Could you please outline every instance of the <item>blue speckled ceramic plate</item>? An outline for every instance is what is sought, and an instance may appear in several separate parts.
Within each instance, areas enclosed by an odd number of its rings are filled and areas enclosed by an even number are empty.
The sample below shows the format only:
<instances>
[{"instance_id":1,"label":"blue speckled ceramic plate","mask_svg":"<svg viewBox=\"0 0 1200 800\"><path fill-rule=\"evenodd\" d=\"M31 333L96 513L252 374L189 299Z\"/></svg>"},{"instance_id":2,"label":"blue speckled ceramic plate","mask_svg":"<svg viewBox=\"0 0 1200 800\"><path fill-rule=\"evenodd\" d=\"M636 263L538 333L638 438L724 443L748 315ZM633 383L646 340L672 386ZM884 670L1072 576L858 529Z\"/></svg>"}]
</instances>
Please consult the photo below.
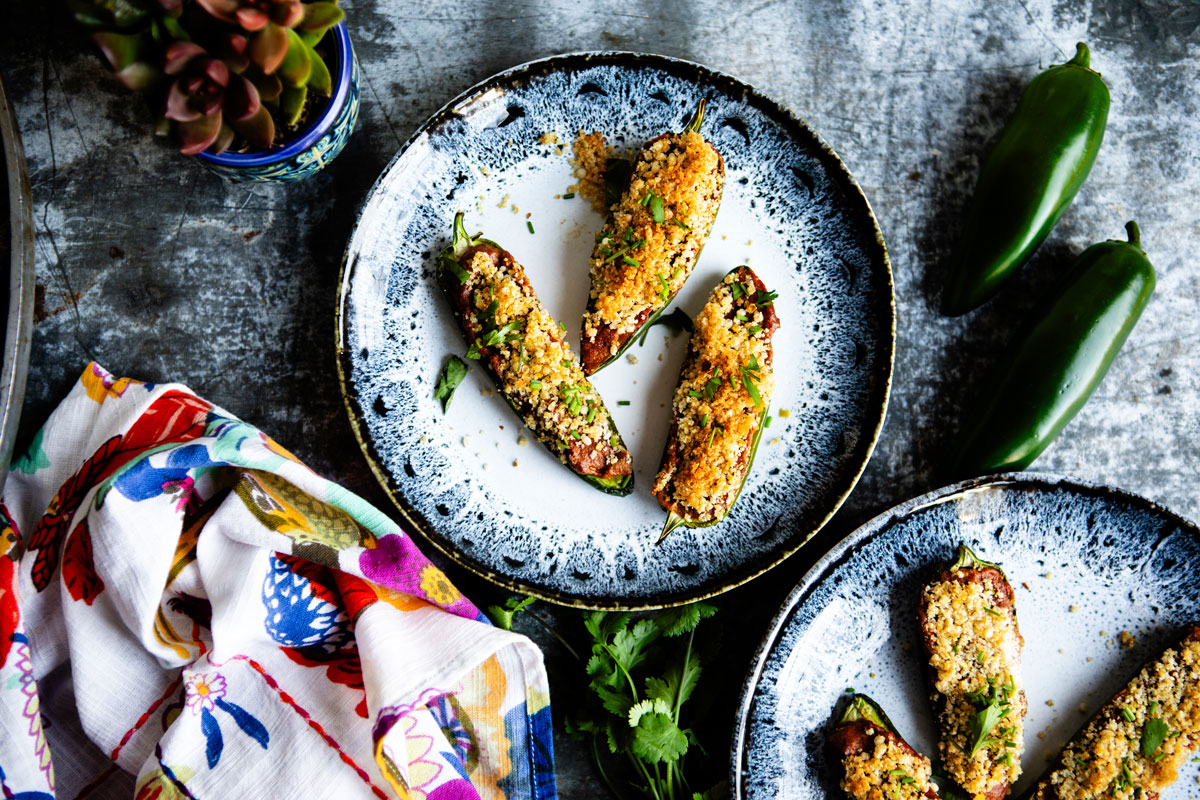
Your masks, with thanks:
<instances>
[{"instance_id":1,"label":"blue speckled ceramic plate","mask_svg":"<svg viewBox=\"0 0 1200 800\"><path fill-rule=\"evenodd\" d=\"M891 371L894 321L890 268L881 235L866 199L836 155L802 122L743 83L691 63L655 56L605 53L559 56L517 67L475 86L443 108L400 151L370 194L346 253L338 307L339 366L350 416L369 460L411 526L465 567L510 588L565 604L612 608L655 607L686 602L729 589L773 566L806 541L840 505L864 468L884 417ZM520 445L527 431L475 365L444 416L432 393L445 357L467 348L434 278L434 258L447 243L455 210L467 211L467 225L512 251L550 311L565 322L574 346L588 291L588 259L603 218L580 196L561 198L572 183L571 144L580 130L600 130L621 152L683 125L702 96L709 102L703 132L724 155L727 185L713 234L676 304L694 315L727 270L747 262L779 296L774 416L744 492L728 520L713 528L679 531L655 547L665 514L649 493L670 424L670 399L685 350L686 339L656 326L646 344L593 378L634 457L636 486L630 497L607 496L581 481L534 441Z\"/></svg>"},{"instance_id":2,"label":"blue speckled ceramic plate","mask_svg":"<svg viewBox=\"0 0 1200 800\"><path fill-rule=\"evenodd\" d=\"M1148 500L1121 491L1048 476L1025 474L964 482L904 503L861 527L823 557L791 594L757 654L743 694L733 748L732 780L737 798L820 798L838 796L823 757L824 734L838 700L850 686L878 701L909 743L925 755L936 754L936 735L928 708L922 649L915 620L919 587L966 542L983 559L1000 564L1014 587L1019 626L1024 638L1023 671L1029 708L1022 776L1012 796L1022 793L1094 711L1177 636L1184 625L1200 620L1200 530ZM1190 763L1166 798L1187 796L1200 770ZM1137 642L1127 650L1117 637L1128 631Z\"/></svg>"}]
</instances>

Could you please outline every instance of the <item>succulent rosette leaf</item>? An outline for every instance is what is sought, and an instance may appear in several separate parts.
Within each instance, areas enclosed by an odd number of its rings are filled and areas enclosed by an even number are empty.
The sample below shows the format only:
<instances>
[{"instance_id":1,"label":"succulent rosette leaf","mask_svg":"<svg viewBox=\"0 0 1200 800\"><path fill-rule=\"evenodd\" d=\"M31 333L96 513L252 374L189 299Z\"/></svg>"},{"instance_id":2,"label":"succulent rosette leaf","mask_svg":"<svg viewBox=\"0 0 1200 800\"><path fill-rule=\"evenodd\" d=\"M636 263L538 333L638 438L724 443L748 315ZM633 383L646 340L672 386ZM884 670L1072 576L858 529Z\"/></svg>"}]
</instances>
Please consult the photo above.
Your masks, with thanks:
<instances>
[{"instance_id":1,"label":"succulent rosette leaf","mask_svg":"<svg viewBox=\"0 0 1200 800\"><path fill-rule=\"evenodd\" d=\"M235 132L256 148L268 149L274 141L274 123L268 111L263 107L260 96L254 84L242 76L232 72L224 62L213 57L200 45L190 42L177 42L168 47L165 74L174 78L167 93L165 117L173 122L181 143L181 152L191 155L209 149L216 153L223 152L233 141Z\"/></svg>"},{"instance_id":2,"label":"succulent rosette leaf","mask_svg":"<svg viewBox=\"0 0 1200 800\"><path fill-rule=\"evenodd\" d=\"M66 0L77 22L84 26L122 84L139 91L152 91L162 104L158 132L175 131L184 153L223 152L237 141L239 148L266 149L274 145L277 125L289 130L303 122L314 93L328 97L334 87L329 67L316 48L328 30L343 21L344 13L334 0Z\"/></svg>"}]
</instances>

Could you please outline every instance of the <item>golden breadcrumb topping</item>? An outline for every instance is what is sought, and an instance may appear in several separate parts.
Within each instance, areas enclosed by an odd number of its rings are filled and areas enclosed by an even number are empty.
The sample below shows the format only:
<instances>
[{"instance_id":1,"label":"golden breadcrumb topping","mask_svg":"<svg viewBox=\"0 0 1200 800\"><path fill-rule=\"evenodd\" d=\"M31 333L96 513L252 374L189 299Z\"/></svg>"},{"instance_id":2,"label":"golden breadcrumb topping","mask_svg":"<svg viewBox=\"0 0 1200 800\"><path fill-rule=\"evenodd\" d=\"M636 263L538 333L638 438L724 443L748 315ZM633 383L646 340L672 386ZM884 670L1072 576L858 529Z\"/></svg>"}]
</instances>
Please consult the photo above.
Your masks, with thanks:
<instances>
[{"instance_id":1,"label":"golden breadcrumb topping","mask_svg":"<svg viewBox=\"0 0 1200 800\"><path fill-rule=\"evenodd\" d=\"M932 791L930 760L916 753L891 737L879 732L867 730L868 737L873 735L873 748L868 748L859 754L843 758L844 776L840 786L852 800L914 800L925 796L927 791Z\"/></svg>"},{"instance_id":2,"label":"golden breadcrumb topping","mask_svg":"<svg viewBox=\"0 0 1200 800\"><path fill-rule=\"evenodd\" d=\"M1014 612L989 581L939 580L925 587L926 610L925 629L931 643L930 665L935 675L934 690L946 700L938 720L940 732L939 750L947 775L974 798L981 799L988 789L1002 783L1014 783L1020 774L1026 704L1020 676L1021 643Z\"/></svg>"},{"instance_id":3,"label":"golden breadcrumb topping","mask_svg":"<svg viewBox=\"0 0 1200 800\"><path fill-rule=\"evenodd\" d=\"M597 450L607 453L607 464L615 464L626 451L619 445L602 400L585 376L577 358L566 341L563 329L545 309L524 279L524 270L515 262L506 270L503 259L496 262L483 252L476 252L468 269L472 276L471 313L467 321L469 330L486 332L475 341L490 348L495 357L489 362L501 383L506 396L529 410L524 417L525 424L543 441L553 445L561 460L565 463L573 440L586 444L601 443Z\"/></svg>"},{"instance_id":4,"label":"golden breadcrumb topping","mask_svg":"<svg viewBox=\"0 0 1200 800\"><path fill-rule=\"evenodd\" d=\"M673 401L674 431L677 459L666 459L654 482L653 492L665 507L683 506L688 521L713 521L725 514L735 500L749 466L749 449L764 419L774 388L770 331L763 328L764 319L754 282L738 270L724 277L694 321L695 328Z\"/></svg>"},{"instance_id":5,"label":"golden breadcrumb topping","mask_svg":"<svg viewBox=\"0 0 1200 800\"><path fill-rule=\"evenodd\" d=\"M1108 709L1089 722L1063 752L1061 765L1038 785L1036 797L1070 800L1105 797L1120 800L1160 792L1176 780L1178 771L1200 744L1200 642L1189 641L1181 646L1166 651L1160 659L1147 665L1112 702Z\"/></svg>"},{"instance_id":6,"label":"golden breadcrumb topping","mask_svg":"<svg viewBox=\"0 0 1200 800\"><path fill-rule=\"evenodd\" d=\"M691 272L715 220L724 182L720 156L702 136L691 131L659 138L642 150L633 170L630 186L615 206L597 239L591 262L591 296L583 320L584 340L594 340L602 326L614 329L621 335L633 333L650 313L662 309L679 290ZM615 354L623 341L620 337L612 342L610 354Z\"/></svg>"},{"instance_id":7,"label":"golden breadcrumb topping","mask_svg":"<svg viewBox=\"0 0 1200 800\"><path fill-rule=\"evenodd\" d=\"M587 135L580 129L576 141L572 144L574 173L577 182L572 188L591 203L593 209L602 214L608 213L605 191L605 175L607 158L612 157L613 149L606 144L604 136L597 131Z\"/></svg>"}]
</instances>

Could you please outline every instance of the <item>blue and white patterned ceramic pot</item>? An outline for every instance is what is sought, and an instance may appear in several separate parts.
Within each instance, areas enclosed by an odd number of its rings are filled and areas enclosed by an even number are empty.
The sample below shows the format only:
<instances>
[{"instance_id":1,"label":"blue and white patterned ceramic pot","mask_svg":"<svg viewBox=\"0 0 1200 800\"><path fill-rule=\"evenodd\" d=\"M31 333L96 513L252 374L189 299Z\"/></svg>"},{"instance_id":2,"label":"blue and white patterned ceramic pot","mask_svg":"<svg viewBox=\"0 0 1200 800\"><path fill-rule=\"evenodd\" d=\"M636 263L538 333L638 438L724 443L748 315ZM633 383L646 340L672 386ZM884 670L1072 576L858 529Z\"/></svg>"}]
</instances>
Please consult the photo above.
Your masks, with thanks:
<instances>
[{"instance_id":1,"label":"blue and white patterned ceramic pot","mask_svg":"<svg viewBox=\"0 0 1200 800\"><path fill-rule=\"evenodd\" d=\"M232 181L252 181L276 183L294 182L309 177L325 167L340 153L354 128L358 117L360 101L358 62L344 22L330 29L334 47L334 91L329 103L312 125L299 137L283 146L265 151L242 153L228 151L219 155L205 151L196 155L210 170Z\"/></svg>"}]
</instances>

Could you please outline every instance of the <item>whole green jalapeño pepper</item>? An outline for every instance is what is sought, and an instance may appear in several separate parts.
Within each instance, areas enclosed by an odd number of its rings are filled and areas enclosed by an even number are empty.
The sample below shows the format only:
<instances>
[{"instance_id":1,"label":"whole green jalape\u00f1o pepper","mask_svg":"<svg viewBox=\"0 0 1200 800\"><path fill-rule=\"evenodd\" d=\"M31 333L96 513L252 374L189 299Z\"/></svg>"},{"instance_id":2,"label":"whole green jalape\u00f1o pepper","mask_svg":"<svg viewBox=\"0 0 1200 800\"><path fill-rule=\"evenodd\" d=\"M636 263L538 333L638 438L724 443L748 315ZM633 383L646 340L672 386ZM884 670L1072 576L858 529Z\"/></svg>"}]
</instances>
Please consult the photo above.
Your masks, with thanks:
<instances>
[{"instance_id":1,"label":"whole green jalape\u00f1o pepper","mask_svg":"<svg viewBox=\"0 0 1200 800\"><path fill-rule=\"evenodd\" d=\"M1099 384L1150 299L1156 283L1155 270L1141 247L1138 226L1132 221L1126 224L1129 242L1111 240L1091 246L1080 255L1040 316L995 372L995 384L986 392L964 428L957 449L956 474L964 476L1025 468L1035 460L1082 407Z\"/></svg>"},{"instance_id":2,"label":"whole green jalape\u00f1o pepper","mask_svg":"<svg viewBox=\"0 0 1200 800\"><path fill-rule=\"evenodd\" d=\"M942 312L954 316L964 314L985 302L1019 269L1045 239L1089 174L1103 138L1110 104L1109 93L1099 73L1089 68L1090 53L1086 45L1078 42L1076 55L1065 64L1052 66L1031 80L1013 115L983 163L973 197L968 206L962 237L952 258L942 300Z\"/></svg>"}]
</instances>

